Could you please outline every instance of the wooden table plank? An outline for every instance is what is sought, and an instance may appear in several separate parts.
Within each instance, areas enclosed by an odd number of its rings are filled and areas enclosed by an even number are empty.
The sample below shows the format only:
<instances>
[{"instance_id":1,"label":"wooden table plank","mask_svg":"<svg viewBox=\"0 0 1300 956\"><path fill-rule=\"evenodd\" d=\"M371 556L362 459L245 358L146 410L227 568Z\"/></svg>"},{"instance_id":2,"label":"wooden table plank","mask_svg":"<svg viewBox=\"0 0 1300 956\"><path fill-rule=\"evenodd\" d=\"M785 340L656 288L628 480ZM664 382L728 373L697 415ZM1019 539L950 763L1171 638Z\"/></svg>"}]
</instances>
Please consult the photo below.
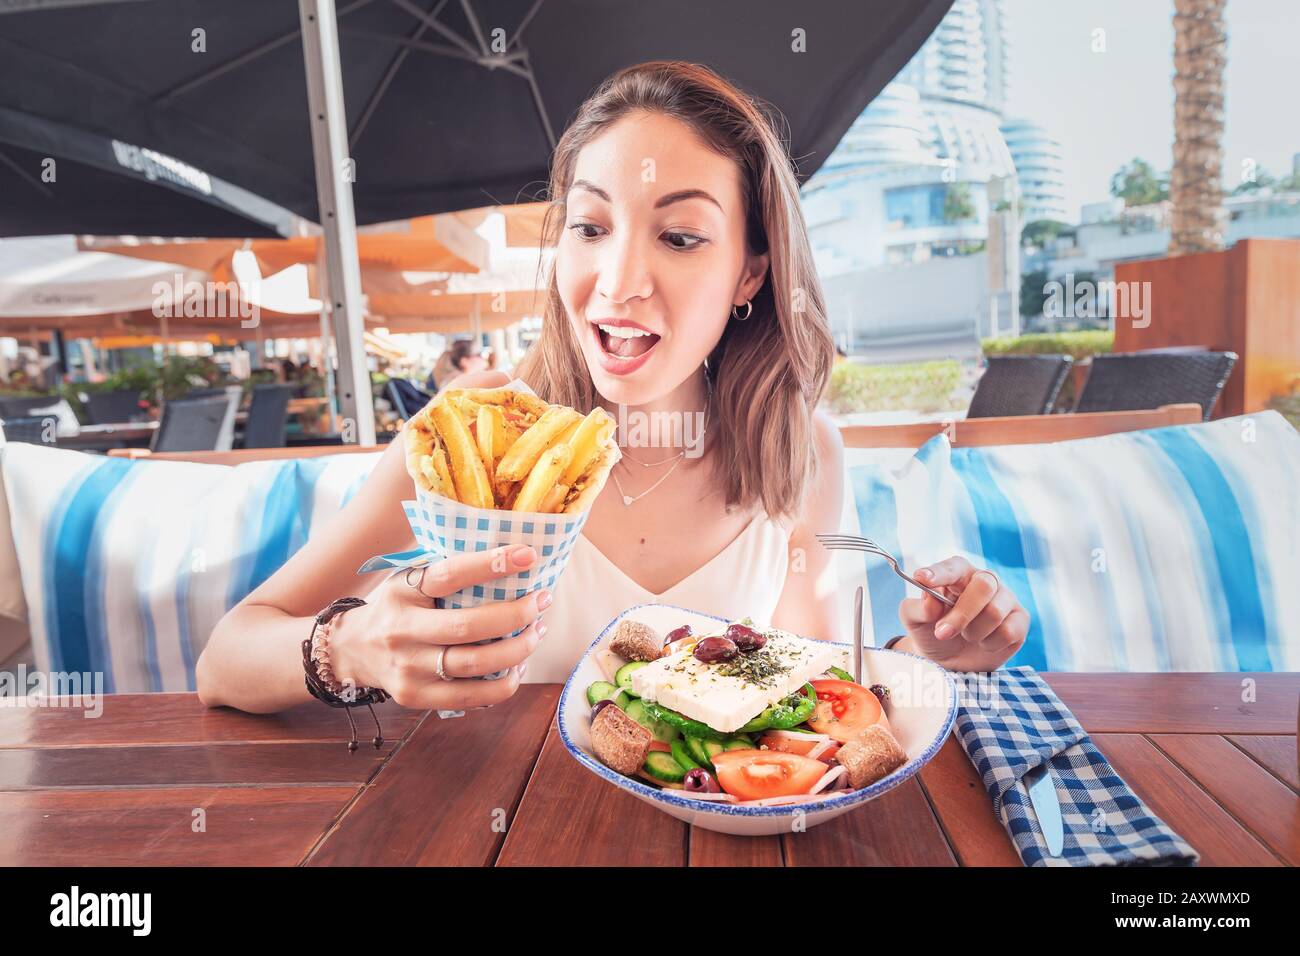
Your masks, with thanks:
<instances>
[{"instance_id":1,"label":"wooden table plank","mask_svg":"<svg viewBox=\"0 0 1300 956\"><path fill-rule=\"evenodd\" d=\"M920 772L921 783L938 818L957 861L964 866L991 866L1016 867L1024 865L1007 832L995 814L990 799L979 774L954 735L950 735L938 753Z\"/></svg>"},{"instance_id":2,"label":"wooden table plank","mask_svg":"<svg viewBox=\"0 0 1300 956\"><path fill-rule=\"evenodd\" d=\"M345 748L350 731L344 713L313 700L277 714L250 714L230 708L207 708L194 693L103 695L101 715L89 717L84 709L65 706L0 707L0 748L109 746L165 744L208 744L232 742L340 742ZM375 708L385 739L398 739L417 723L423 712L400 707L390 701ZM372 734L374 725L367 710L354 711L362 747Z\"/></svg>"},{"instance_id":3,"label":"wooden table plank","mask_svg":"<svg viewBox=\"0 0 1300 956\"><path fill-rule=\"evenodd\" d=\"M1236 821L1148 739L1140 735L1120 734L1093 734L1094 743L1139 798L1159 817L1201 855L1200 864L1204 866L1277 866L1281 863L1272 852Z\"/></svg>"},{"instance_id":4,"label":"wooden table plank","mask_svg":"<svg viewBox=\"0 0 1300 956\"><path fill-rule=\"evenodd\" d=\"M1148 738L1214 798L1216 802L1264 843L1278 856L1292 866L1300 865L1300 796L1223 737L1208 735L1153 735Z\"/></svg>"},{"instance_id":5,"label":"wooden table plank","mask_svg":"<svg viewBox=\"0 0 1300 956\"><path fill-rule=\"evenodd\" d=\"M560 689L556 684L526 684L506 703L445 721L430 714L309 858L310 865L490 865L498 851L553 718Z\"/></svg>"},{"instance_id":6,"label":"wooden table plank","mask_svg":"<svg viewBox=\"0 0 1300 956\"><path fill-rule=\"evenodd\" d=\"M1043 673L1044 677L1089 733L1134 733L1295 734L1297 726L1297 709L1300 704L1300 673ZM1243 681L1254 681L1254 702L1243 701Z\"/></svg>"},{"instance_id":7,"label":"wooden table plank","mask_svg":"<svg viewBox=\"0 0 1300 956\"><path fill-rule=\"evenodd\" d=\"M396 741L386 741L378 751L368 744L349 754L345 742L286 744L267 743L251 744L149 746L25 748L0 750L0 790L32 790L76 787L84 788L294 784L360 786L375 773L394 748Z\"/></svg>"},{"instance_id":8,"label":"wooden table plank","mask_svg":"<svg viewBox=\"0 0 1300 956\"><path fill-rule=\"evenodd\" d=\"M293 865L304 855L356 792L356 787L229 787L152 790L79 790L0 793L0 865L76 866L139 865L162 866L216 865L237 866ZM195 809L203 808L205 832L195 832Z\"/></svg>"},{"instance_id":9,"label":"wooden table plank","mask_svg":"<svg viewBox=\"0 0 1300 956\"><path fill-rule=\"evenodd\" d=\"M500 866L684 866L687 861L687 825L601 779L568 755L553 724L496 863Z\"/></svg>"},{"instance_id":10,"label":"wooden table plank","mask_svg":"<svg viewBox=\"0 0 1300 956\"><path fill-rule=\"evenodd\" d=\"M956 861L918 781L911 779L883 795L832 820L801 833L789 833L782 836L787 866L956 866Z\"/></svg>"},{"instance_id":11,"label":"wooden table plank","mask_svg":"<svg viewBox=\"0 0 1300 956\"><path fill-rule=\"evenodd\" d=\"M741 836L722 833L692 826L689 835L689 865L693 867L780 867L784 865L783 850L780 836L774 835L760 836Z\"/></svg>"},{"instance_id":12,"label":"wooden table plank","mask_svg":"<svg viewBox=\"0 0 1300 956\"><path fill-rule=\"evenodd\" d=\"M1225 738L1246 752L1256 761L1289 786L1293 791L1300 792L1300 767L1297 762L1297 742L1295 736L1273 735L1231 735Z\"/></svg>"}]
</instances>

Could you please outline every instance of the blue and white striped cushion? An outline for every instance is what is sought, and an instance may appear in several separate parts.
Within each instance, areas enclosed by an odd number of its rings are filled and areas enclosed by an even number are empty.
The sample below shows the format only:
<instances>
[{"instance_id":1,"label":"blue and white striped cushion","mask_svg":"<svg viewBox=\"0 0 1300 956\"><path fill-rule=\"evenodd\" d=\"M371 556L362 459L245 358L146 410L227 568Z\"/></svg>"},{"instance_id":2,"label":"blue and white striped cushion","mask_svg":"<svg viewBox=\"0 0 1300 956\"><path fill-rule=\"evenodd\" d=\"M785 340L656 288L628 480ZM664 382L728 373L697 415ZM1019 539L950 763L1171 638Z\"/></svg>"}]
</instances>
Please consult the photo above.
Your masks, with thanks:
<instances>
[{"instance_id":1,"label":"blue and white striped cushion","mask_svg":"<svg viewBox=\"0 0 1300 956\"><path fill-rule=\"evenodd\" d=\"M1040 669L1086 671L1264 671L1300 669L1300 495L1300 435L1275 411L1232 419L1042 445L954 448L939 435L901 467L851 466L850 485L861 529L913 568L957 553L996 572L1032 614L1032 629L1015 662ZM878 559L867 561L867 572L877 644L898 631L897 605L909 589Z\"/></svg>"},{"instance_id":2,"label":"blue and white striped cushion","mask_svg":"<svg viewBox=\"0 0 1300 956\"><path fill-rule=\"evenodd\" d=\"M257 462L231 466L164 461L133 461L23 444L8 444L0 454L37 666L42 671L103 672L105 692L193 691L195 661L220 617L285 562L329 516L344 507L383 452Z\"/></svg>"}]
</instances>

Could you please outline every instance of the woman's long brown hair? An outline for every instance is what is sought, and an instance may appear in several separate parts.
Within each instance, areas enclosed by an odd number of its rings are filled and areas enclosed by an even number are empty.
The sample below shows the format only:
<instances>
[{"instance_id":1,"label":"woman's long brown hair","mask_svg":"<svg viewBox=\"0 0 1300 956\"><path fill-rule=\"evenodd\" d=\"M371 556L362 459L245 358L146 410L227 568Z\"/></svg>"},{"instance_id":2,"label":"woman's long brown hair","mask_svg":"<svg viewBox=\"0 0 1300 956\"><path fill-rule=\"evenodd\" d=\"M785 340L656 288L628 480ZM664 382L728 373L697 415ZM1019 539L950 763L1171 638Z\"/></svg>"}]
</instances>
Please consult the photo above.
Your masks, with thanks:
<instances>
[{"instance_id":1,"label":"woman's long brown hair","mask_svg":"<svg viewBox=\"0 0 1300 956\"><path fill-rule=\"evenodd\" d=\"M689 125L712 149L736 162L742 173L748 253L770 253L770 267L746 321L730 320L706 364L714 390L704 448L715 478L725 489L727 508L761 506L772 519L797 517L818 474L813 413L829 377L835 349L799 203L797 180L789 156L764 106L703 65L660 60L627 68L609 78L582 106L557 145L553 160L544 233L551 244L557 242L577 155L584 145L625 115L636 112L662 113ZM553 260L548 272L542 331L516 371L545 400L589 411L599 399L559 295Z\"/></svg>"}]
</instances>

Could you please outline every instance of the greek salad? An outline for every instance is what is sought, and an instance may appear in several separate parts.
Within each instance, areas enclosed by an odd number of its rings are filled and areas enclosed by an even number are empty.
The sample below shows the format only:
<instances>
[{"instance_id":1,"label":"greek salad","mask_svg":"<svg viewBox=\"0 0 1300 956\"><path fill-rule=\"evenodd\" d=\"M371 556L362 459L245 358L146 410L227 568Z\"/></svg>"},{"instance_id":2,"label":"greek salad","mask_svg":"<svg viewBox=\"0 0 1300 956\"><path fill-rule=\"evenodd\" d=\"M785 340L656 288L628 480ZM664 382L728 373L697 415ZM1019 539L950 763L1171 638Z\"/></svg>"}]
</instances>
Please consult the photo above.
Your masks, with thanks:
<instances>
[{"instance_id":1,"label":"greek salad","mask_svg":"<svg viewBox=\"0 0 1300 956\"><path fill-rule=\"evenodd\" d=\"M641 622L623 619L600 654L607 680L595 681L585 691L592 709L591 738L595 756L612 769L658 787L706 800L749 805L775 805L819 800L874 783L906 764L907 756L895 738L888 719L889 695L886 687L857 684L847 672L833 664L843 653L833 645L758 626L746 617L705 634L684 625L663 635Z\"/></svg>"}]
</instances>

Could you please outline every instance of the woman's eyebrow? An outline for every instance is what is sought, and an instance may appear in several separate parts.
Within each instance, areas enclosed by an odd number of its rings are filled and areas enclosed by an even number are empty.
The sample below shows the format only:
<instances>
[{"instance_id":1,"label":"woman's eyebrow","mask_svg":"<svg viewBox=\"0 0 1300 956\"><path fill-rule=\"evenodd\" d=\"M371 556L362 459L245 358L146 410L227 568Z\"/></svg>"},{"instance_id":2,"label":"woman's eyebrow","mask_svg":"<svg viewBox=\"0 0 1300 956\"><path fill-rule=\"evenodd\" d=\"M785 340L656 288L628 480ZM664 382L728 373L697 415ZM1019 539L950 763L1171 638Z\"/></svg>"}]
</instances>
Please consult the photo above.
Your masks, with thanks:
<instances>
[{"instance_id":1,"label":"woman's eyebrow","mask_svg":"<svg viewBox=\"0 0 1300 956\"><path fill-rule=\"evenodd\" d=\"M676 202L696 198L704 199L714 204L721 212L722 206L713 196L703 189L694 188L682 190L667 194L656 201L655 208L661 208Z\"/></svg>"},{"instance_id":2,"label":"woman's eyebrow","mask_svg":"<svg viewBox=\"0 0 1300 956\"><path fill-rule=\"evenodd\" d=\"M722 206L713 196L703 189L693 188L673 192L660 197L655 203L654 208L658 209L680 201L697 198L709 201L722 210ZM611 198L607 192L590 181L579 179L572 183L570 190L583 189L592 193L606 202L612 202Z\"/></svg>"}]
</instances>

